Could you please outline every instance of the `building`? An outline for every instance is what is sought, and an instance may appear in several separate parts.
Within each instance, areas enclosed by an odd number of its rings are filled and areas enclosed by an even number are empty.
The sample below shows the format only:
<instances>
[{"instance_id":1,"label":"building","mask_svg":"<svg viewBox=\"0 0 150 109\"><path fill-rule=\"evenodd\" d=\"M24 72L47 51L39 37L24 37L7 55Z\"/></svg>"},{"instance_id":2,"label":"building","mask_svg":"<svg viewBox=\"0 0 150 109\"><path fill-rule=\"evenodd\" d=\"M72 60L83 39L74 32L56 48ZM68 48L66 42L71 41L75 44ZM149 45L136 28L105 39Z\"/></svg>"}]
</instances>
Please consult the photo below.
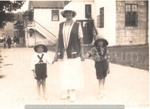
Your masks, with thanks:
<instances>
[{"instance_id":1,"label":"building","mask_svg":"<svg viewBox=\"0 0 150 109\"><path fill-rule=\"evenodd\" d=\"M148 70L149 68L149 49L148 42L149 44L148 38L149 34L148 29L149 31L148 22L149 24L148 11L148 0L94 0L95 4L95 20L97 28L99 35L105 38L109 41L109 48L111 60L110 61L114 63L140 68Z\"/></svg>"},{"instance_id":2,"label":"building","mask_svg":"<svg viewBox=\"0 0 150 109\"><path fill-rule=\"evenodd\" d=\"M149 36L148 31L149 29L148 24L149 20L148 15L148 0L66 0L56 1L51 0L47 1L29 1L29 12L26 12L24 16L24 26L26 42L26 46L34 46L37 42L42 41L47 45L51 45L55 44L58 33L59 23L65 20L60 14L62 10L66 5L72 7L76 10L77 16L73 19L78 21L81 25L83 30L84 38L84 44L91 44L95 38L93 34L96 30L100 37L107 39L109 43L109 49L111 52L111 62L141 68L148 69L148 58L149 54L148 50Z\"/></svg>"},{"instance_id":3,"label":"building","mask_svg":"<svg viewBox=\"0 0 150 109\"><path fill-rule=\"evenodd\" d=\"M19 45L21 46L25 46L25 35L23 23L23 13L21 12L19 12L15 14L16 23L15 21L14 26L14 36L18 37L19 39Z\"/></svg>"},{"instance_id":4,"label":"building","mask_svg":"<svg viewBox=\"0 0 150 109\"><path fill-rule=\"evenodd\" d=\"M63 1L29 1L29 11L26 11L24 14L24 27L26 39L26 46L34 46L36 43L41 42L45 43L47 45L52 45L56 43L56 38L58 31L59 24L63 19L59 14L59 13L64 7L67 2Z\"/></svg>"},{"instance_id":5,"label":"building","mask_svg":"<svg viewBox=\"0 0 150 109\"><path fill-rule=\"evenodd\" d=\"M60 14L65 5L69 5L74 8L75 11L76 9L77 15L74 19L82 23L83 31L85 26L87 30L87 28L94 28L92 26L88 27L87 22L91 21L93 21L88 19L93 17L94 23L100 36L105 38L109 41L110 45L110 46L121 45L132 45L147 44L148 42L148 1L146 0L93 0L71 0L71 3L69 0L68 2L64 1L30 1L29 4L29 10L33 10L34 15L33 17L34 21L32 23L35 28L31 28L37 31L43 35L45 34L47 29L47 36L48 36L52 35L57 36L59 23L63 21L64 20ZM86 34L84 30L84 36L86 36L91 33ZM30 26L28 24L28 31ZM38 32L37 34L37 38L39 36ZM48 30L50 34L48 35ZM44 30L45 27L45 32Z\"/></svg>"},{"instance_id":6,"label":"building","mask_svg":"<svg viewBox=\"0 0 150 109\"><path fill-rule=\"evenodd\" d=\"M87 20L86 16L82 13L85 13L85 7L84 7L86 4L91 6L92 4L93 6L93 0L88 0L85 2L78 2L80 1L74 2L76 1L70 2L70 0L66 1L53 1L49 0L51 1L30 1L29 4L29 11L24 13L24 24L26 40L26 46L33 46L37 43L42 41L46 44L48 45L52 45L55 44L56 40L56 38L58 35L59 23L65 20L60 14L61 11L63 10L64 6L69 5L74 6L74 8L77 12L78 13L76 17L75 16L75 20L79 20L82 24L83 27L87 21L84 20ZM33 20L32 17L29 21L29 15L30 17L32 12L33 16ZM90 10L92 11L93 14L94 12L94 10Z\"/></svg>"}]
</instances>

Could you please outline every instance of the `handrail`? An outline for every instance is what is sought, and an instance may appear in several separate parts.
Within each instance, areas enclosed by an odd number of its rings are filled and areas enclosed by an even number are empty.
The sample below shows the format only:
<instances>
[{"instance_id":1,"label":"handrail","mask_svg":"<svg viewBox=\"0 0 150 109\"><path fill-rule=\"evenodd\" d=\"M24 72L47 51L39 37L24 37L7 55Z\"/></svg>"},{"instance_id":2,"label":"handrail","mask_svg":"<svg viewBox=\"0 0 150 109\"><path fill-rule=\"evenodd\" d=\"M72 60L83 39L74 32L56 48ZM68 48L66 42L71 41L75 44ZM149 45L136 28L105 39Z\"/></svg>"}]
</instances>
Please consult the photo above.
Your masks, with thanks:
<instances>
[{"instance_id":1,"label":"handrail","mask_svg":"<svg viewBox=\"0 0 150 109\"><path fill-rule=\"evenodd\" d=\"M37 23L43 28L47 31L52 35L55 37L57 37L47 29L42 25L38 22L34 20L36 23Z\"/></svg>"}]
</instances>

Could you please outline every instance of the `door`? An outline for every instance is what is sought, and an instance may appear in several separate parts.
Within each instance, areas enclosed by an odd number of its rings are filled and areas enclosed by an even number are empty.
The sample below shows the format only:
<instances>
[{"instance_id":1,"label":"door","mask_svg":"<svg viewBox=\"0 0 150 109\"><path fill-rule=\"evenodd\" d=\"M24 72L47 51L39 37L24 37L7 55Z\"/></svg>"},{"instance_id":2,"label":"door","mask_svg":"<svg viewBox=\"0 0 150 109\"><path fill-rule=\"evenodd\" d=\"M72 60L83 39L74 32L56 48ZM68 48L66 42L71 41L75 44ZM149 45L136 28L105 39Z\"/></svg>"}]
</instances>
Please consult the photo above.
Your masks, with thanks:
<instances>
[{"instance_id":1,"label":"door","mask_svg":"<svg viewBox=\"0 0 150 109\"><path fill-rule=\"evenodd\" d=\"M86 44L91 44L93 41L94 37L93 33L94 29L94 21L92 20L77 20L77 23L78 21L81 25L83 32L83 43Z\"/></svg>"}]
</instances>

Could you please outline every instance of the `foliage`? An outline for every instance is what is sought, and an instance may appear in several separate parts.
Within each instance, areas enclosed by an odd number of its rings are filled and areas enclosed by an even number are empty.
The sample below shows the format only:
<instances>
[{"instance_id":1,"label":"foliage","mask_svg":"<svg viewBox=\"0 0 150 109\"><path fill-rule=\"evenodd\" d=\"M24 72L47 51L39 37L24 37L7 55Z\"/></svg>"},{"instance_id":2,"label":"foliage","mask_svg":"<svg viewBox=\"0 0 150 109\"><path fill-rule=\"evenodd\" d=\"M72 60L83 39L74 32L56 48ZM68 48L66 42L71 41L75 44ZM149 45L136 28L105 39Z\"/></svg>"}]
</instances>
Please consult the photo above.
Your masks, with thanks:
<instances>
[{"instance_id":1,"label":"foliage","mask_svg":"<svg viewBox=\"0 0 150 109\"><path fill-rule=\"evenodd\" d=\"M14 15L15 14L11 13L11 11L16 10L20 8L21 8L21 7L24 3L26 1L17 1L13 2L9 1L0 1L0 28L3 28L6 23L6 22L10 22L14 21Z\"/></svg>"}]
</instances>

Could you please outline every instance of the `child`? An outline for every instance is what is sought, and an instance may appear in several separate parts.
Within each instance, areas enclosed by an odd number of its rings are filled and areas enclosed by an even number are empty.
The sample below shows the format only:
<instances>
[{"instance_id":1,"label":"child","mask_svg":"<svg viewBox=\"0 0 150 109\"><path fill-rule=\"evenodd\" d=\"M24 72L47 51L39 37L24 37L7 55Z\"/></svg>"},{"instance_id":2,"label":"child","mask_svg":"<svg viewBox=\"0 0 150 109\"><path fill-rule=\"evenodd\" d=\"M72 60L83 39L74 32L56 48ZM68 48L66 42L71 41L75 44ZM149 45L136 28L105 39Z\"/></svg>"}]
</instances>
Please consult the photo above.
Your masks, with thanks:
<instances>
[{"instance_id":1,"label":"child","mask_svg":"<svg viewBox=\"0 0 150 109\"><path fill-rule=\"evenodd\" d=\"M109 74L109 70L108 55L108 51L106 47L107 47L108 43L108 41L102 38L98 39L97 39L94 44L94 46L85 56L85 58L92 58L95 62L96 75L99 82L99 93L98 98L99 98L103 97L103 93L104 89L105 78L107 75L108 72Z\"/></svg>"},{"instance_id":2,"label":"child","mask_svg":"<svg viewBox=\"0 0 150 109\"><path fill-rule=\"evenodd\" d=\"M33 72L34 76L37 81L37 89L39 98L41 98L40 88L42 84L43 94L43 98L46 99L46 86L47 70L47 63L53 63L49 56L46 52L48 51L47 47L43 44L38 44L34 47L34 51L36 52L33 56L31 62L31 69Z\"/></svg>"}]
</instances>

